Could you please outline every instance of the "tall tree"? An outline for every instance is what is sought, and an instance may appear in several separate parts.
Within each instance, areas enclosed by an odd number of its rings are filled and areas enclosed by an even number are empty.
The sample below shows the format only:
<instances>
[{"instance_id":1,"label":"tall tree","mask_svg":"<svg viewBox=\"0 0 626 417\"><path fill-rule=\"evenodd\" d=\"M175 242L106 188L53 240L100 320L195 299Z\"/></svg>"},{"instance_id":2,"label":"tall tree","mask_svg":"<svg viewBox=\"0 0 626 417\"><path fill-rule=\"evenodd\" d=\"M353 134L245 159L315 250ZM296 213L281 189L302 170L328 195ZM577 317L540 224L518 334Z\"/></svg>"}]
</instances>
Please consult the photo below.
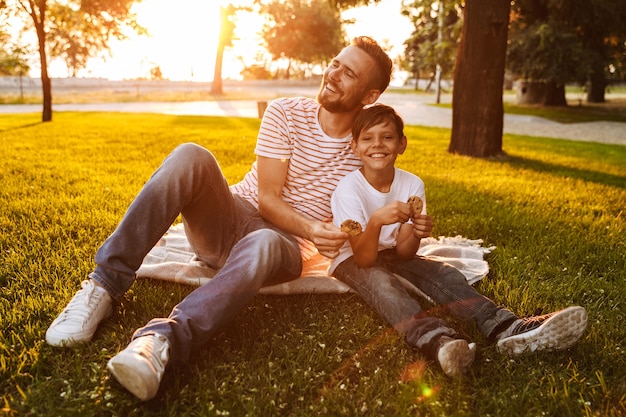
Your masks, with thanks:
<instances>
[{"instance_id":1,"label":"tall tree","mask_svg":"<svg viewBox=\"0 0 626 417\"><path fill-rule=\"evenodd\" d=\"M601 0L587 1L580 0L572 1L567 4L571 4L573 17L579 22L577 26L589 63L589 69L586 80L587 102L605 102L605 91L610 81L618 82L626 80L626 19L626 1Z\"/></svg>"},{"instance_id":2,"label":"tall tree","mask_svg":"<svg viewBox=\"0 0 626 417\"><path fill-rule=\"evenodd\" d=\"M454 79L452 132L448 152L477 157L491 157L502 154L503 109L502 98L510 5L509 1L473 0L465 3L462 39L457 55Z\"/></svg>"},{"instance_id":3,"label":"tall tree","mask_svg":"<svg viewBox=\"0 0 626 417\"><path fill-rule=\"evenodd\" d=\"M227 6L220 6L220 24L215 63L213 80L211 86L211 94L219 95L223 94L222 70L223 62L223 56L225 48L231 46L234 39L235 24L234 19L236 14L240 9L231 4Z\"/></svg>"},{"instance_id":4,"label":"tall tree","mask_svg":"<svg viewBox=\"0 0 626 417\"><path fill-rule=\"evenodd\" d=\"M588 69L582 44L574 30L565 20L567 13L568 5L564 2L560 5L551 0L517 0L513 7L513 14L511 22L510 41L507 53L507 67L512 73L521 77L522 88L521 103L562 106L567 104L565 96L565 85L571 81L582 82Z\"/></svg>"},{"instance_id":5,"label":"tall tree","mask_svg":"<svg viewBox=\"0 0 626 417\"><path fill-rule=\"evenodd\" d=\"M507 59L507 66L510 71L521 76L527 81L525 98L529 102L547 105L566 105L565 94L565 84L573 82L582 85L586 83L588 92L587 99L591 102L604 102L604 91L609 79L622 80L626 79L626 70L624 64L626 53L626 2L609 0L568 0L517 0L513 3L510 32L510 42Z\"/></svg>"},{"instance_id":6,"label":"tall tree","mask_svg":"<svg viewBox=\"0 0 626 417\"><path fill-rule=\"evenodd\" d=\"M289 71L292 61L308 64L323 64L333 57L345 45L341 19L338 11L329 6L327 0L277 0L265 5L262 10L268 16L268 20L263 29L263 36L269 53L276 59L285 58L290 62L286 77L289 78Z\"/></svg>"},{"instance_id":7,"label":"tall tree","mask_svg":"<svg viewBox=\"0 0 626 417\"><path fill-rule=\"evenodd\" d=\"M87 54L91 54L98 50L106 49L112 36L121 36L120 27L126 25L136 29L141 29L136 23L136 16L130 12L131 5L138 0L15 0L11 2L5 2L3 6L13 8L17 14L25 14L31 22L37 36L41 75L43 101L42 122L52 121L52 89L51 82L48 72L48 55L50 46L57 53L62 49L61 45L67 42L71 39L76 40L87 34L91 37L89 45L83 48L74 48L68 56L78 57ZM81 24L77 26L67 23L65 19L69 19L74 22L91 22L90 25ZM75 58L76 65L80 65L80 60ZM54 15L54 19L49 18Z\"/></svg>"},{"instance_id":8,"label":"tall tree","mask_svg":"<svg viewBox=\"0 0 626 417\"><path fill-rule=\"evenodd\" d=\"M89 59L103 52L109 52L109 44L112 39L121 40L127 39L124 29L129 27L139 34L147 34L146 30L137 23L135 15L130 13L130 8L136 0L128 1L116 1L100 2L92 0L83 0L79 3L57 2L49 2L49 8L46 35L51 57L64 59L72 78L76 76L78 71L85 68Z\"/></svg>"},{"instance_id":9,"label":"tall tree","mask_svg":"<svg viewBox=\"0 0 626 417\"><path fill-rule=\"evenodd\" d=\"M453 73L455 58L461 37L462 19L462 9L460 0L448 0L441 2L443 6L441 13L438 9L440 4L440 0L413 0L403 2L401 13L410 19L415 28L410 37L405 43L405 61L416 78L419 78L420 73L424 73L432 82L427 86L427 90L434 79L438 64L443 76L449 76Z\"/></svg>"}]
</instances>

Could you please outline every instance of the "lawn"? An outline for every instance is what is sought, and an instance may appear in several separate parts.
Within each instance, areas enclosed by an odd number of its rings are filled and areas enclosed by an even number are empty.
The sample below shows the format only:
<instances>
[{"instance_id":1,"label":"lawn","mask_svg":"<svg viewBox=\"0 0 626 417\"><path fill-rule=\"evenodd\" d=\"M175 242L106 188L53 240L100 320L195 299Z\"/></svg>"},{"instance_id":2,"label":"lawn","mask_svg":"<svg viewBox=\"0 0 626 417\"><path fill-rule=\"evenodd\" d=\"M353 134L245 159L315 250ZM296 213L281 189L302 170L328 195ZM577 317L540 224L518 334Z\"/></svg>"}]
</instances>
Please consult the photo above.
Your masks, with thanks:
<instances>
[{"instance_id":1,"label":"lawn","mask_svg":"<svg viewBox=\"0 0 626 417\"><path fill-rule=\"evenodd\" d=\"M425 180L429 211L435 220L434 236L465 236L497 247L487 258L492 272L476 286L481 292L523 316L541 308L546 312L576 304L588 308L589 326L581 341L569 350L553 353L536 353L513 359L502 356L470 325L456 322L458 329L479 344L479 356L469 374L453 381L411 348L355 295L258 296L209 345L195 353L191 361L168 371L156 398L143 404L119 386L105 369L107 360L128 344L133 331L155 316L165 316L192 288L176 284L138 280L89 344L70 350L45 345L44 332L93 267L93 254L124 214L126 207L162 159L179 143L196 142L214 151L230 183L240 180L252 162L258 119L103 113L55 113L53 123L40 124L40 114L0 116L0 208L0 386L3 413L10 416L130 416L338 416L626 416L626 343L624 289L626 285L626 146L507 135L503 138L506 157L491 160L475 159L447 154L449 130L408 126L409 148L398 164Z\"/></svg>"}]
</instances>

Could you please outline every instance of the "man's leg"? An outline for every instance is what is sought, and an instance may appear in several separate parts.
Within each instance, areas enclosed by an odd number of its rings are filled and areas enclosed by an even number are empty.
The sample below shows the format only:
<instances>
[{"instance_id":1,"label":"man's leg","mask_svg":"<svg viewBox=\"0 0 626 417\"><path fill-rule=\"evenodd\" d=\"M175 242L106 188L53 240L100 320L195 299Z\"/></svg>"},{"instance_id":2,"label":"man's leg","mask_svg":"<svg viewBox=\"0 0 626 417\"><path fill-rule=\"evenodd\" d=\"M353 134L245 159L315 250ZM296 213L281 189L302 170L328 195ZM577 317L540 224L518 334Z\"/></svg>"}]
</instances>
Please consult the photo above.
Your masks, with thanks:
<instances>
[{"instance_id":1,"label":"man's leg","mask_svg":"<svg viewBox=\"0 0 626 417\"><path fill-rule=\"evenodd\" d=\"M237 224L235 202L217 162L211 153L205 149L193 144L186 144L178 147L166 158L161 166L148 181L132 203L121 222L113 233L104 243L96 254L96 268L90 275L91 280L83 281L83 287L51 325L46 334L46 339L51 345L68 346L90 340L95 332L99 323L111 313L112 300L119 300L135 280L135 273L146 255L171 225L180 212L193 220L193 226L205 231L211 240L215 253L227 252L233 243L233 229Z\"/></svg>"},{"instance_id":2,"label":"man's leg","mask_svg":"<svg viewBox=\"0 0 626 417\"><path fill-rule=\"evenodd\" d=\"M95 259L97 265L90 277L109 292L115 300L119 300L135 280L135 274L147 254L170 227L178 215L182 213L184 219L191 219L193 227L204 231L210 239L214 254L226 252L233 244L233 231L236 227L236 214L235 203L227 183L215 158L209 151L195 144L185 144L178 147L168 156L142 189L130 206L117 228L98 250Z\"/></svg>"},{"instance_id":3,"label":"man's leg","mask_svg":"<svg viewBox=\"0 0 626 417\"><path fill-rule=\"evenodd\" d=\"M153 319L145 326L134 333L132 343L123 351L109 361L108 368L122 385L142 400L150 399L157 393L164 370L171 358L183 361L187 359L192 350L203 346L227 323L248 304L262 286L271 285L290 280L300 276L302 265L299 247L292 237L268 228L254 231L246 235L234 246L228 259L220 271L206 284L196 289L175 307L168 318Z\"/></svg>"}]
</instances>

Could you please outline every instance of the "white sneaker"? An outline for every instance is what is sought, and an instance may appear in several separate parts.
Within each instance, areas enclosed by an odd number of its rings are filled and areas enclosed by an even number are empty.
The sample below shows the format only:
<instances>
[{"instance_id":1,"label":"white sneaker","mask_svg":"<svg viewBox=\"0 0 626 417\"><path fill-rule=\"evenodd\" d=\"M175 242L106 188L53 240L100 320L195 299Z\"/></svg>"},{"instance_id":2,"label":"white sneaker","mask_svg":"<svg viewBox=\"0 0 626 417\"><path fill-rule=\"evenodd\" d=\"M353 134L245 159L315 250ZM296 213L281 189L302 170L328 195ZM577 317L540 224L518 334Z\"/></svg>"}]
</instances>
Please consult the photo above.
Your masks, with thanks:
<instances>
[{"instance_id":1,"label":"white sneaker","mask_svg":"<svg viewBox=\"0 0 626 417\"><path fill-rule=\"evenodd\" d=\"M70 347L80 343L87 342L91 340L100 322L109 316L112 311L112 300L108 292L103 288L97 286L90 280L86 280L82 282L82 289L77 292L69 303L56 319L52 322L46 333L46 340L48 344L55 346L61 346Z\"/></svg>"},{"instance_id":2,"label":"white sneaker","mask_svg":"<svg viewBox=\"0 0 626 417\"><path fill-rule=\"evenodd\" d=\"M119 383L139 399L145 401L151 399L157 394L169 357L169 342L165 337L159 334L137 337L128 346L109 361L107 367Z\"/></svg>"},{"instance_id":3,"label":"white sneaker","mask_svg":"<svg viewBox=\"0 0 626 417\"><path fill-rule=\"evenodd\" d=\"M450 377L456 377L468 371L475 357L476 347L476 343L469 343L465 340L461 339L454 339L446 336L442 336L440 342L440 346L437 352L437 360L441 368L446 375Z\"/></svg>"}]
</instances>

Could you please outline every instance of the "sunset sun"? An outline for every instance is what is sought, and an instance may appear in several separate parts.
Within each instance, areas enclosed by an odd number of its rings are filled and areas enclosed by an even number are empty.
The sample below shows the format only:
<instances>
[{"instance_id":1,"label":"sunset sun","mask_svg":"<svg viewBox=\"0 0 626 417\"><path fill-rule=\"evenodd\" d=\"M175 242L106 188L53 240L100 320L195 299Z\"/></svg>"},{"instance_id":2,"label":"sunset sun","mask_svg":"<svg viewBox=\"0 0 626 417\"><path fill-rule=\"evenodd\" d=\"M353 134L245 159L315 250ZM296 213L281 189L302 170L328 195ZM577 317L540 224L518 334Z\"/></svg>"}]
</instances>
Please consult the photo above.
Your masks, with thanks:
<instances>
[{"instance_id":1,"label":"sunset sun","mask_svg":"<svg viewBox=\"0 0 626 417\"><path fill-rule=\"evenodd\" d=\"M241 6L252 5L252 0L234 2L227 0L180 0L174 3L166 0L145 0L134 5L132 10L137 14L139 24L148 29L148 36L139 36L132 31L128 32L129 39L111 42L111 56L91 59L86 70L81 72L81 76L107 78L113 80L140 78L149 78L152 70L158 67L163 77L170 80L207 82L213 79L217 43L220 24L220 6L231 2ZM411 34L410 22L400 14L400 0L382 0L378 5L352 9L345 12L343 18L354 20L354 24L344 26L349 37L366 34L375 38L378 42L394 46L391 57L401 53L402 43ZM225 50L221 75L225 79L240 79L243 68L258 62L258 57L268 62L260 32L263 26L263 18L257 13L239 12L236 19L236 39L233 46ZM50 64L51 75L58 77L67 77L67 69L62 61L56 60ZM387 24L381 27L380 20L384 14Z\"/></svg>"}]
</instances>

